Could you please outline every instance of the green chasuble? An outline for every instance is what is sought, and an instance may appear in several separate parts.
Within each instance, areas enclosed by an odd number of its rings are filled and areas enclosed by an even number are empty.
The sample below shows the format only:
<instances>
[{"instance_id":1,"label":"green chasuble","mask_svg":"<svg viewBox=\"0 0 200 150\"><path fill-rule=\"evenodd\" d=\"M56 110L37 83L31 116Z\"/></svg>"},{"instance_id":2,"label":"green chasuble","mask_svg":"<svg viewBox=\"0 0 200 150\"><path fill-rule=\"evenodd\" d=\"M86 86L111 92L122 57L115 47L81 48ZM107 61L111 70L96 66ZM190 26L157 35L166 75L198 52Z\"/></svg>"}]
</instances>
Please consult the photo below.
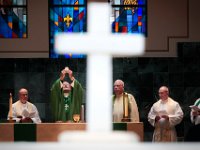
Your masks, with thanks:
<instances>
[{"instance_id":1,"label":"green chasuble","mask_svg":"<svg viewBox=\"0 0 200 150\"><path fill-rule=\"evenodd\" d=\"M51 108L54 121L65 121L69 120L73 121L73 114L80 114L80 112L83 96L83 89L80 83L76 80L74 80L74 87L72 87L72 89L68 97L64 97L63 89L60 86L60 79L59 79L55 81L51 88L50 103ZM66 107L70 108L66 110Z\"/></svg>"}]
</instances>

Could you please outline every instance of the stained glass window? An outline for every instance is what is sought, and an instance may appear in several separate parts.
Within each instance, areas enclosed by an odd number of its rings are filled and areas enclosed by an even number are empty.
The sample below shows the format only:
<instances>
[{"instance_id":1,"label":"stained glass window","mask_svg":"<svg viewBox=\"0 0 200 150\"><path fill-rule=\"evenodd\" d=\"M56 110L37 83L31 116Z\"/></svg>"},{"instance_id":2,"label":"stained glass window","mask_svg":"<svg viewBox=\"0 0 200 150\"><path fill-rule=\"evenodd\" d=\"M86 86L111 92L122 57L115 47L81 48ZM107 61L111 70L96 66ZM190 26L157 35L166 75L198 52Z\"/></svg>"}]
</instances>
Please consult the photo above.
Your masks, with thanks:
<instances>
[{"instance_id":1,"label":"stained glass window","mask_svg":"<svg viewBox=\"0 0 200 150\"><path fill-rule=\"evenodd\" d=\"M147 35L147 0L110 0L110 2L112 5L112 13L111 17L112 27L112 32L117 33L140 33L146 35Z\"/></svg>"},{"instance_id":2,"label":"stained glass window","mask_svg":"<svg viewBox=\"0 0 200 150\"><path fill-rule=\"evenodd\" d=\"M50 57L53 58L63 57L68 58L81 58L85 57L84 55L74 54L59 55L55 53L54 44L55 40L54 39L54 35L59 32L67 32L65 33L74 32L86 32L86 10L87 0L50 0L50 8L49 17L50 15L49 21L50 25ZM146 35L147 35L147 0L108 0L108 2L110 2L112 6L111 23L112 32L115 33L140 33Z\"/></svg>"},{"instance_id":3,"label":"stained glass window","mask_svg":"<svg viewBox=\"0 0 200 150\"><path fill-rule=\"evenodd\" d=\"M0 38L26 38L27 36L27 4L26 0L0 0Z\"/></svg>"},{"instance_id":4,"label":"stained glass window","mask_svg":"<svg viewBox=\"0 0 200 150\"><path fill-rule=\"evenodd\" d=\"M53 58L63 57L68 58L81 58L85 57L85 55L75 54L71 54L59 55L55 53L54 45L55 39L54 40L54 35L59 32L64 32L68 33L73 32L86 32L86 0L50 0L49 24L50 28L50 57Z\"/></svg>"}]
</instances>

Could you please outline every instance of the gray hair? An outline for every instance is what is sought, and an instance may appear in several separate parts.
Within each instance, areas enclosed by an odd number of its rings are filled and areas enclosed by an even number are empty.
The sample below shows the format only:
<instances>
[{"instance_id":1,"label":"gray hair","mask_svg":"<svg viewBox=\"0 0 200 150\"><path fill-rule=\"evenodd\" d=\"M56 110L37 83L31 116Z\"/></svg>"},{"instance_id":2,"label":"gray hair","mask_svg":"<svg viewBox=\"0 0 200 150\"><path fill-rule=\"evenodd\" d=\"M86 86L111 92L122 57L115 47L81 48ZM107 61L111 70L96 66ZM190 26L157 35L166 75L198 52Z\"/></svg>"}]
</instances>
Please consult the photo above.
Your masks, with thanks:
<instances>
[{"instance_id":1,"label":"gray hair","mask_svg":"<svg viewBox=\"0 0 200 150\"><path fill-rule=\"evenodd\" d=\"M114 83L119 82L121 86L122 85L124 88L124 82L122 80L118 79L117 80L116 79Z\"/></svg>"},{"instance_id":2,"label":"gray hair","mask_svg":"<svg viewBox=\"0 0 200 150\"><path fill-rule=\"evenodd\" d=\"M169 88L166 86L161 86L159 89L159 90L162 89L168 93L169 93Z\"/></svg>"}]
</instances>

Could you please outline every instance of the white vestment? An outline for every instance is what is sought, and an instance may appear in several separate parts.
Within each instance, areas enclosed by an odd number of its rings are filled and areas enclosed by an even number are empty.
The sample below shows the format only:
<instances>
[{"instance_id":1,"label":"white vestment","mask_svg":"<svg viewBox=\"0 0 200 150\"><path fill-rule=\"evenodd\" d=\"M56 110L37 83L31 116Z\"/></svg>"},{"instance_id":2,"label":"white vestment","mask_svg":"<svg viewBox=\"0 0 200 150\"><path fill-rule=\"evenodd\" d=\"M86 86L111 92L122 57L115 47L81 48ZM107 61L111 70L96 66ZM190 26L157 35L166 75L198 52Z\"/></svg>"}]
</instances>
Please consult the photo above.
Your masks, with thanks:
<instances>
[{"instance_id":1,"label":"white vestment","mask_svg":"<svg viewBox=\"0 0 200 150\"><path fill-rule=\"evenodd\" d=\"M153 105L148 115L148 121L149 121L151 125L155 127L153 138L153 141L164 141L168 142L173 141L177 141L175 126L181 122L183 118L183 112L178 102L175 101L169 97L167 100L163 101L164 100L159 100L155 103ZM163 119L159 120L161 121L155 122L156 115L157 116L161 116L164 115L168 115L169 119L169 122L168 120L164 120L165 125L163 125Z\"/></svg>"},{"instance_id":2,"label":"white vestment","mask_svg":"<svg viewBox=\"0 0 200 150\"><path fill-rule=\"evenodd\" d=\"M114 96L113 97L113 122L122 122L121 119L122 121L124 113L123 100L123 93L122 95L118 97ZM128 94L128 101L129 111L131 122L139 122L139 117L138 108L134 97L132 96L134 95Z\"/></svg>"},{"instance_id":3,"label":"white vestment","mask_svg":"<svg viewBox=\"0 0 200 150\"><path fill-rule=\"evenodd\" d=\"M13 104L12 105L12 116L15 121L16 119L16 122L18 122L22 119L21 118L17 118L18 116L22 116L22 118L29 117L31 118L34 123L41 123L41 119L40 119L38 111L35 105L27 101L25 104L21 103L21 101L19 100Z\"/></svg>"},{"instance_id":4,"label":"white vestment","mask_svg":"<svg viewBox=\"0 0 200 150\"><path fill-rule=\"evenodd\" d=\"M193 116L193 112L196 110L191 109L190 118L191 116L191 122L195 124L195 125L200 124L200 115L196 116ZM200 98L196 100L194 104L194 106L197 106L200 110Z\"/></svg>"}]
</instances>

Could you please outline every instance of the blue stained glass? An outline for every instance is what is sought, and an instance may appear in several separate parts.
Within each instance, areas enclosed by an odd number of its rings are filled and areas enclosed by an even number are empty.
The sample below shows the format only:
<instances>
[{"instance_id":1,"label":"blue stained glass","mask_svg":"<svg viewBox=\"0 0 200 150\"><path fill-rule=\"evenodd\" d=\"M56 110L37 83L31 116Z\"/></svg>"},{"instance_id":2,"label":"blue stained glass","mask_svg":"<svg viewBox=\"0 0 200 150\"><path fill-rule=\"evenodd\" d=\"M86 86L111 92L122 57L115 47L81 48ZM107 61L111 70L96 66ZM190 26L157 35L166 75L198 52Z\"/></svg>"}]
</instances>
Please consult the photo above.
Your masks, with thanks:
<instances>
[{"instance_id":1,"label":"blue stained glass","mask_svg":"<svg viewBox=\"0 0 200 150\"><path fill-rule=\"evenodd\" d=\"M85 4L85 1L87 0L79 0L79 4Z\"/></svg>"},{"instance_id":2,"label":"blue stained glass","mask_svg":"<svg viewBox=\"0 0 200 150\"><path fill-rule=\"evenodd\" d=\"M13 5L17 5L17 0L13 0Z\"/></svg>"},{"instance_id":3,"label":"blue stained glass","mask_svg":"<svg viewBox=\"0 0 200 150\"><path fill-rule=\"evenodd\" d=\"M53 16L52 20L55 20L53 21L58 22L58 13L55 11L54 15L51 16ZM53 13L52 12L52 14L53 14Z\"/></svg>"},{"instance_id":4,"label":"blue stained glass","mask_svg":"<svg viewBox=\"0 0 200 150\"><path fill-rule=\"evenodd\" d=\"M22 5L26 5L26 0L1 0L1 4L12 5L10 6L15 5L21 6Z\"/></svg>"},{"instance_id":5,"label":"blue stained glass","mask_svg":"<svg viewBox=\"0 0 200 150\"><path fill-rule=\"evenodd\" d=\"M8 16L8 22L12 22L12 16Z\"/></svg>"},{"instance_id":6,"label":"blue stained glass","mask_svg":"<svg viewBox=\"0 0 200 150\"><path fill-rule=\"evenodd\" d=\"M127 22L128 32L131 33L132 23L132 15L128 15L127 18Z\"/></svg>"},{"instance_id":7,"label":"blue stained glass","mask_svg":"<svg viewBox=\"0 0 200 150\"><path fill-rule=\"evenodd\" d=\"M25 15L23 15L23 20L24 26L26 24L27 20L26 18L28 17Z\"/></svg>"},{"instance_id":8,"label":"blue stained glass","mask_svg":"<svg viewBox=\"0 0 200 150\"><path fill-rule=\"evenodd\" d=\"M132 10L127 10L127 15L132 15Z\"/></svg>"},{"instance_id":9,"label":"blue stained glass","mask_svg":"<svg viewBox=\"0 0 200 150\"><path fill-rule=\"evenodd\" d=\"M86 10L85 7L79 7L80 12L81 12Z\"/></svg>"},{"instance_id":10,"label":"blue stained glass","mask_svg":"<svg viewBox=\"0 0 200 150\"><path fill-rule=\"evenodd\" d=\"M69 4L70 0L62 0L63 4Z\"/></svg>"},{"instance_id":11,"label":"blue stained glass","mask_svg":"<svg viewBox=\"0 0 200 150\"><path fill-rule=\"evenodd\" d=\"M76 6L74 5L77 0L64 0L59 2L61 2L60 4L62 5L58 5L58 3L59 1L54 0L53 3L57 5L55 6L51 4L50 5L50 29L50 57L55 58L59 57L72 58L81 58L85 57L85 55L75 54L69 54L61 55L55 54L54 43L54 35L59 32L68 32L66 33L75 32L86 32L86 6L78 6L85 3L85 0L81 0L77 1L80 2ZM74 4L71 6L66 6L67 3L67 5Z\"/></svg>"},{"instance_id":12,"label":"blue stained glass","mask_svg":"<svg viewBox=\"0 0 200 150\"><path fill-rule=\"evenodd\" d=\"M140 6L138 9L138 16L142 16L142 12L143 10Z\"/></svg>"},{"instance_id":13,"label":"blue stained glass","mask_svg":"<svg viewBox=\"0 0 200 150\"><path fill-rule=\"evenodd\" d=\"M115 5L119 5L120 4L120 0L114 0L113 3Z\"/></svg>"},{"instance_id":14,"label":"blue stained glass","mask_svg":"<svg viewBox=\"0 0 200 150\"><path fill-rule=\"evenodd\" d=\"M138 26L138 32L141 33L142 31L142 27L140 26Z\"/></svg>"},{"instance_id":15,"label":"blue stained glass","mask_svg":"<svg viewBox=\"0 0 200 150\"><path fill-rule=\"evenodd\" d=\"M69 9L64 9L62 7L60 8L63 9L63 14L63 16L65 16L71 12L72 11L67 10ZM70 13L70 15L71 15L71 14Z\"/></svg>"},{"instance_id":16,"label":"blue stained glass","mask_svg":"<svg viewBox=\"0 0 200 150\"><path fill-rule=\"evenodd\" d=\"M77 18L79 14L79 10L74 10L73 14L74 12L74 18L79 19Z\"/></svg>"},{"instance_id":17,"label":"blue stained glass","mask_svg":"<svg viewBox=\"0 0 200 150\"><path fill-rule=\"evenodd\" d=\"M135 13L133 16L133 21L134 23L138 23L138 14Z\"/></svg>"},{"instance_id":18,"label":"blue stained glass","mask_svg":"<svg viewBox=\"0 0 200 150\"><path fill-rule=\"evenodd\" d=\"M4 19L3 19L1 15L0 16L0 22L1 26L0 31L0 35L6 38L8 37L8 33L10 29L11 30L12 29L8 28L7 24Z\"/></svg>"},{"instance_id":19,"label":"blue stained glass","mask_svg":"<svg viewBox=\"0 0 200 150\"><path fill-rule=\"evenodd\" d=\"M113 3L113 4L118 5L123 5L124 0L114 0ZM137 0L138 5L146 5L147 1L148 0ZM130 0L129 2L131 3Z\"/></svg>"},{"instance_id":20,"label":"blue stained glass","mask_svg":"<svg viewBox=\"0 0 200 150\"><path fill-rule=\"evenodd\" d=\"M82 31L83 33L83 21L80 21L79 25L81 33Z\"/></svg>"},{"instance_id":21,"label":"blue stained glass","mask_svg":"<svg viewBox=\"0 0 200 150\"><path fill-rule=\"evenodd\" d=\"M79 5L84 5L86 4L86 0L50 0L50 4L51 8L50 12L51 13L57 13L56 18L52 18L50 13L50 32L50 33L52 40L51 39L50 52L50 57L59 57L61 56L56 54L55 55L53 46L54 44L54 37L55 33L60 32L86 32L86 6L82 7L78 6ZM116 25L118 25L117 28L117 32L139 33L145 34L146 36L147 32L146 27L147 20L146 22L146 14L147 0L137 0L137 2L139 6L129 7L126 10L123 4L124 0L114 0L114 4L120 4L120 7L113 6L114 11L112 11L116 14L112 15L114 21L112 24L112 30L114 33L116 29ZM63 56L69 58L80 58L84 56L85 55L73 55L67 54ZM67 21L67 19L66 18L64 23L64 18L67 17L72 18L72 21ZM61 9L54 10L55 6L52 5L55 5ZM64 5L71 5L71 7L64 7ZM74 6L77 1L79 2L77 6ZM54 23L56 19L58 23Z\"/></svg>"},{"instance_id":22,"label":"blue stained glass","mask_svg":"<svg viewBox=\"0 0 200 150\"><path fill-rule=\"evenodd\" d=\"M138 5L146 5L146 0L138 0Z\"/></svg>"},{"instance_id":23,"label":"blue stained glass","mask_svg":"<svg viewBox=\"0 0 200 150\"><path fill-rule=\"evenodd\" d=\"M0 10L0 28L1 26L0 34L0 38L25 38L27 37L26 32L27 32L26 25L27 21L26 20L26 6L21 7L23 6L18 7L16 6L12 6L13 2L11 5L10 3L10 7L6 7L2 6ZM24 3L19 3L22 4Z\"/></svg>"},{"instance_id":24,"label":"blue stained glass","mask_svg":"<svg viewBox=\"0 0 200 150\"><path fill-rule=\"evenodd\" d=\"M16 4L17 3L19 5L23 5L24 4L24 0L17 0Z\"/></svg>"},{"instance_id":25,"label":"blue stained glass","mask_svg":"<svg viewBox=\"0 0 200 150\"><path fill-rule=\"evenodd\" d=\"M81 5L82 5L86 4L86 0L54 0L50 0L50 4L57 5L74 5L76 1L77 2L78 1L78 4Z\"/></svg>"},{"instance_id":26,"label":"blue stained glass","mask_svg":"<svg viewBox=\"0 0 200 150\"><path fill-rule=\"evenodd\" d=\"M140 33L146 35L147 35L146 26L147 21L146 20L146 16L147 0L137 0L137 4L140 6L125 6L124 3L125 1L123 0L115 0L114 3L114 4L118 4L120 6L112 6L113 8L112 20L114 20L112 24L112 32L116 33L116 32L120 33L121 32L136 33ZM132 2L128 0L126 2L128 4L132 4L133 0Z\"/></svg>"},{"instance_id":27,"label":"blue stained glass","mask_svg":"<svg viewBox=\"0 0 200 150\"><path fill-rule=\"evenodd\" d=\"M65 54L64 57L67 58L85 58L85 56L81 54Z\"/></svg>"}]
</instances>

